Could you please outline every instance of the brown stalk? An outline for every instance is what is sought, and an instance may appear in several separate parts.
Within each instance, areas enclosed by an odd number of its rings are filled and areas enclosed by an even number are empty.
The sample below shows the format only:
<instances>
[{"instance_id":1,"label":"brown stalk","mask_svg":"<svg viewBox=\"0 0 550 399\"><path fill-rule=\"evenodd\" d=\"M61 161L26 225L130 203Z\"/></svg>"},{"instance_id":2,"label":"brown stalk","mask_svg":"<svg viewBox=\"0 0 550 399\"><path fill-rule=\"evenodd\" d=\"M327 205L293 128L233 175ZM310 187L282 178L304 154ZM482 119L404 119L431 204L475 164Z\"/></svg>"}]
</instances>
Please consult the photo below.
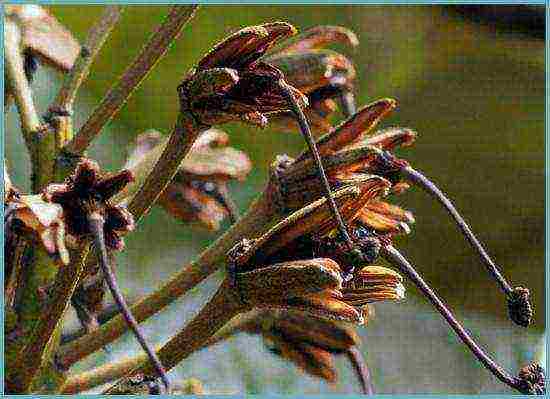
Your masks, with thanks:
<instances>
[{"instance_id":1,"label":"brown stalk","mask_svg":"<svg viewBox=\"0 0 550 399\"><path fill-rule=\"evenodd\" d=\"M75 289L84 268L84 260L90 247L86 244L85 247L77 251L72 251L71 257L72 261L67 265L62 267L57 273L51 295L46 307L48 311L42 312L40 318L34 326L32 334L24 348L12 363L18 365L16 370L12 369L8 371L6 391L14 393L27 393L34 378L42 367L51 357L49 351L53 349L49 343L55 330L59 327L71 296Z\"/></svg>"},{"instance_id":2,"label":"brown stalk","mask_svg":"<svg viewBox=\"0 0 550 399\"><path fill-rule=\"evenodd\" d=\"M199 255L198 259L188 264L177 273L166 283L156 291L140 300L130 308L138 323L152 316L194 287L218 269L220 260L227 255L227 251L232 248L242 237L257 235L259 229L268 224L278 211L272 199L272 193L267 189L252 203L249 209L235 224ZM121 315L115 317L97 330L61 347L58 354L58 360L63 367L68 368L75 363L117 339L127 331L127 326Z\"/></svg>"},{"instance_id":3,"label":"brown stalk","mask_svg":"<svg viewBox=\"0 0 550 399\"><path fill-rule=\"evenodd\" d=\"M227 278L210 300L184 329L179 332L157 351L158 356L168 371L185 358L195 351L201 348L214 334L236 315L249 309L235 294L233 285ZM151 363L146 363L130 372L129 376L133 376L139 374L149 376L154 373ZM116 385L105 392L107 393L116 389Z\"/></svg>"},{"instance_id":4,"label":"brown stalk","mask_svg":"<svg viewBox=\"0 0 550 399\"><path fill-rule=\"evenodd\" d=\"M88 75L90 67L92 63L121 16L123 10L123 6L114 5L110 6L106 6L104 11L98 22L91 28L87 36L86 42L82 47L78 57L70 72L65 79L50 110L62 115L70 115L76 95L81 85Z\"/></svg>"},{"instance_id":5,"label":"brown stalk","mask_svg":"<svg viewBox=\"0 0 550 399\"><path fill-rule=\"evenodd\" d=\"M100 133L102 129L124 104L133 92L141 83L168 49L170 45L177 37L193 16L198 6L194 5L179 6L173 6L167 17L150 38L140 53L132 63L125 71L117 83L111 87L105 96L84 124L71 142L66 145L66 152L73 154L83 154L91 143Z\"/></svg>"}]
</instances>

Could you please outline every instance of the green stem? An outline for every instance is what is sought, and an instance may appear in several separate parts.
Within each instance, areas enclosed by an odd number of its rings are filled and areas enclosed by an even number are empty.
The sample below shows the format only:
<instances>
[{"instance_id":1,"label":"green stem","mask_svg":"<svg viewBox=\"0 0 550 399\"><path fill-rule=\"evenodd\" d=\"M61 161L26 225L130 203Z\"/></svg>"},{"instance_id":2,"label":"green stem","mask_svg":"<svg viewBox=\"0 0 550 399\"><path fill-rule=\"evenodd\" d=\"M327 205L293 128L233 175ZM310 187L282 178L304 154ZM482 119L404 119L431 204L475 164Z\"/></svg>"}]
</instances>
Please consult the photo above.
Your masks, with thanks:
<instances>
[{"instance_id":1,"label":"green stem","mask_svg":"<svg viewBox=\"0 0 550 399\"><path fill-rule=\"evenodd\" d=\"M12 365L8 370L6 381L7 391L13 393L28 393L34 379L39 371L51 357L52 351L56 346L51 337L60 336L54 333L61 328L63 315L68 306L73 292L76 287L84 267L84 259L89 249L87 245L77 251L72 251L70 264L60 268L56 275L54 284L50 290L49 300L43 304L38 303L39 317L28 319L20 316L20 321L30 323L32 327L24 330L30 335L22 350L17 353ZM48 256L50 265L40 264L40 267L46 268L57 267ZM35 300L40 301L34 293Z\"/></svg>"}]
</instances>

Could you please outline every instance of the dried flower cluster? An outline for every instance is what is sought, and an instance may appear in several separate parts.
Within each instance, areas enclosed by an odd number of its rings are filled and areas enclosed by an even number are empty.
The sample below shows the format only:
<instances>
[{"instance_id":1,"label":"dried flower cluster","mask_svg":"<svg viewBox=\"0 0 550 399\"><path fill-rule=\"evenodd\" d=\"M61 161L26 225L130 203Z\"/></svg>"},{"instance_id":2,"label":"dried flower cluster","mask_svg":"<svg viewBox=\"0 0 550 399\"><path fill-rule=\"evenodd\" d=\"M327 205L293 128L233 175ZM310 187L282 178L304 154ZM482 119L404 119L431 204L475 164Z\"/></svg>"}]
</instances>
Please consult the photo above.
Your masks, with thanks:
<instances>
[{"instance_id":1,"label":"dried flower cluster","mask_svg":"<svg viewBox=\"0 0 550 399\"><path fill-rule=\"evenodd\" d=\"M203 393L201 384L192 379L182 388L173 388L166 373L195 352L240 332L262 335L272 352L309 374L335 384L338 374L333 357L344 354L350 361L365 395L374 393L374 385L363 357L357 328L372 318L372 303L405 299L405 278L414 283L439 312L477 359L502 382L524 394L544 394L544 372L535 364L523 367L516 377L509 374L487 355L410 263L395 247L396 237L408 235L415 220L411 211L393 203L394 196L418 185L444 206L505 293L511 320L526 328L534 315L527 288L511 286L456 209L436 185L393 152L413 144L418 134L408 127L375 128L398 104L388 97L357 108L354 90L357 74L352 58L327 48L333 45L358 46L358 37L345 27L317 26L297 35L297 28L285 22L274 22L243 28L213 46L177 84L178 117L169 138L154 130L140 134L123 170L108 174L84 153L194 15L198 6L175 6L79 131L73 130L73 102L93 60L121 15L123 6L108 6L82 46L40 5L6 6L6 103L15 102L33 166L32 193L23 193L12 185L4 160L6 344L6 392L12 394L81 393L111 382L106 394ZM232 227L158 290L128 306L117 285L113 253L125 250L124 239L153 205L159 205L178 222L199 224L211 230L219 230L227 217ZM243 181L253 167L246 153L229 146L229 135L217 127L235 120L260 129L270 123L280 130L303 133L308 149L295 157L276 155L265 189L242 216L231 198L227 183ZM226 276L210 300L193 319L158 348L151 348L139 325L196 286L223 265ZM35 110L31 82L39 59L67 74L63 86L43 121ZM71 366L123 335L130 328L145 352L140 357L124 357L79 374ZM83 327L73 338L61 340L67 304L74 306ZM104 302L108 286L120 313L105 318Z\"/></svg>"}]
</instances>

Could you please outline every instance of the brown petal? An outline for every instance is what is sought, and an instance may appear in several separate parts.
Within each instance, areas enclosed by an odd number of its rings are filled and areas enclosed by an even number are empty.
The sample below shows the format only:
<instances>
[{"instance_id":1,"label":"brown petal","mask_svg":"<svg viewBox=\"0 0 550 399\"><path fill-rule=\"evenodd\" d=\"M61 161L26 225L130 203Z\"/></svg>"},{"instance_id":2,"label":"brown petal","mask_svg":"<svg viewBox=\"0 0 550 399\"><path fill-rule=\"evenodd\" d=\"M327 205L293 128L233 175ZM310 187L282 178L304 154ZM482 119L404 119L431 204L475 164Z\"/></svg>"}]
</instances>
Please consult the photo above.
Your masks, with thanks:
<instances>
[{"instance_id":1,"label":"brown petal","mask_svg":"<svg viewBox=\"0 0 550 399\"><path fill-rule=\"evenodd\" d=\"M292 341L307 342L323 348L333 353L337 353L345 350L359 342L359 338L352 326L342 322L338 322L331 320L327 320L308 315L291 312L284 312L283 315L274 322L274 327L284 332L287 337Z\"/></svg>"},{"instance_id":2,"label":"brown petal","mask_svg":"<svg viewBox=\"0 0 550 399\"><path fill-rule=\"evenodd\" d=\"M366 208L379 214L384 215L392 219L405 222L410 224L415 222L414 216L411 212L404 209L396 205L394 205L384 201L372 200L366 204Z\"/></svg>"},{"instance_id":3,"label":"brown petal","mask_svg":"<svg viewBox=\"0 0 550 399\"><path fill-rule=\"evenodd\" d=\"M170 214L177 219L184 222L200 221L207 229L214 231L219 230L221 223L227 214L227 210L210 196L200 190L193 188L188 185L183 186L179 185L171 184L165 190L159 199L158 203Z\"/></svg>"},{"instance_id":4,"label":"brown petal","mask_svg":"<svg viewBox=\"0 0 550 399\"><path fill-rule=\"evenodd\" d=\"M6 7L6 16L15 18L22 32L22 48L31 50L33 54L38 56L45 62L61 70L66 71L71 69L80 51L80 46L70 32L66 29L52 16L41 6L34 4L26 4L24 5L12 5Z\"/></svg>"},{"instance_id":5,"label":"brown petal","mask_svg":"<svg viewBox=\"0 0 550 399\"><path fill-rule=\"evenodd\" d=\"M359 45L358 39L354 32L344 27L336 26L316 26L309 29L296 36L294 42L277 51L277 54L283 54L291 52L298 52L321 48L325 47L329 44L337 44L348 45L351 47L355 47Z\"/></svg>"},{"instance_id":6,"label":"brown petal","mask_svg":"<svg viewBox=\"0 0 550 399\"><path fill-rule=\"evenodd\" d=\"M255 265L264 264L268 256L279 250L297 238L303 235L308 234L318 229L318 225L325 220L332 218L325 198L322 198L295 212L280 222L254 242L253 247L245 255L238 259L238 264L242 266L246 264ZM339 208L343 207L345 203L354 202L362 194L361 190L357 187L352 186L334 192L334 198ZM244 266L244 271L248 268Z\"/></svg>"},{"instance_id":7,"label":"brown petal","mask_svg":"<svg viewBox=\"0 0 550 399\"><path fill-rule=\"evenodd\" d=\"M271 350L272 352L293 363L299 368L309 374L326 380L329 382L336 382L337 372L333 362L332 355L326 351L322 349L306 343L297 343L288 341L282 336L275 331L270 333L265 334L266 339L271 342L273 346Z\"/></svg>"},{"instance_id":8,"label":"brown petal","mask_svg":"<svg viewBox=\"0 0 550 399\"><path fill-rule=\"evenodd\" d=\"M417 133L411 129L398 127L392 127L375 132L373 135L365 138L362 143L364 145L371 145L376 146L384 150L388 150L390 151L399 146L407 147L413 144L417 137Z\"/></svg>"},{"instance_id":9,"label":"brown petal","mask_svg":"<svg viewBox=\"0 0 550 399\"><path fill-rule=\"evenodd\" d=\"M120 192L130 183L134 181L134 175L132 171L127 169L125 169L115 174L110 174L106 175L96 184L95 189L101 194L103 201L106 201L115 195Z\"/></svg>"},{"instance_id":10,"label":"brown petal","mask_svg":"<svg viewBox=\"0 0 550 399\"><path fill-rule=\"evenodd\" d=\"M394 109L397 105L396 101L392 99L381 99L362 108L354 115L335 128L329 133L320 138L317 142L318 149L322 155L335 152L347 146L349 146L359 141L375 127L381 119ZM299 161L310 156L309 151L305 151L296 159Z\"/></svg>"},{"instance_id":11,"label":"brown petal","mask_svg":"<svg viewBox=\"0 0 550 399\"><path fill-rule=\"evenodd\" d=\"M317 292L329 288L340 288L342 281L340 274L340 268L332 259L315 259L281 263L265 267L258 267L251 272L237 273L236 277L239 291L248 304L262 303L269 304L270 300L280 301L287 297L301 295L307 293Z\"/></svg>"},{"instance_id":12,"label":"brown petal","mask_svg":"<svg viewBox=\"0 0 550 399\"><path fill-rule=\"evenodd\" d=\"M304 53L293 53L269 58L268 62L278 68L284 73L285 79L289 84L295 87L303 93L309 95L315 91L333 85L351 87L353 81L356 75L355 68L348 58L336 52L328 50L317 50Z\"/></svg>"},{"instance_id":13,"label":"brown petal","mask_svg":"<svg viewBox=\"0 0 550 399\"><path fill-rule=\"evenodd\" d=\"M90 159L85 158L79 162L72 176L72 180L75 191L80 192L91 190L95 185L98 179L100 171L100 168L98 163Z\"/></svg>"},{"instance_id":14,"label":"brown petal","mask_svg":"<svg viewBox=\"0 0 550 399\"><path fill-rule=\"evenodd\" d=\"M410 233L410 227L405 223L391 218L375 212L365 208L363 208L359 213L358 220L375 230L383 233L408 234Z\"/></svg>"},{"instance_id":15,"label":"brown petal","mask_svg":"<svg viewBox=\"0 0 550 399\"><path fill-rule=\"evenodd\" d=\"M281 39L292 35L296 33L296 29L291 25L283 22L275 22L256 26L246 27L233 34L218 44L206 55L202 59L198 65L198 69L204 69L218 67L225 67L237 69L241 69L251 64L258 59L277 41Z\"/></svg>"},{"instance_id":16,"label":"brown petal","mask_svg":"<svg viewBox=\"0 0 550 399\"><path fill-rule=\"evenodd\" d=\"M281 307L285 309L290 309L302 311L317 317L343 321L360 324L364 322L362 315L353 307L347 304L340 299L341 295L339 291L330 290L326 290L320 293L299 296L286 299L279 302L274 302L266 307Z\"/></svg>"},{"instance_id":17,"label":"brown petal","mask_svg":"<svg viewBox=\"0 0 550 399\"><path fill-rule=\"evenodd\" d=\"M180 167L181 172L192 175L193 179L203 177L212 180L244 179L251 169L252 165L248 156L242 151L230 147L218 148L202 147L196 150L192 150L184 160Z\"/></svg>"}]
</instances>

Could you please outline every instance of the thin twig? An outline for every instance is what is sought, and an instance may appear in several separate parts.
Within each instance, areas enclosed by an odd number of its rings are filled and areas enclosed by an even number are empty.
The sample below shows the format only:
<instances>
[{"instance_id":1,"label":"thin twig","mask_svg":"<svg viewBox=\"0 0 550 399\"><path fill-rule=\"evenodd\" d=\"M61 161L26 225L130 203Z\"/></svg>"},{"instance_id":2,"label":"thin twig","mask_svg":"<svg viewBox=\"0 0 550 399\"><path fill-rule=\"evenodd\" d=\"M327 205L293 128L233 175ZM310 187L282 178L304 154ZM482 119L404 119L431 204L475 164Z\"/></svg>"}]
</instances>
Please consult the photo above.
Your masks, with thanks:
<instances>
[{"instance_id":1,"label":"thin twig","mask_svg":"<svg viewBox=\"0 0 550 399\"><path fill-rule=\"evenodd\" d=\"M119 307L126 322L132 330L139 343L149 358L157 374L161 379L165 385L166 393L170 393L170 384L164 368L162 364L156 355L155 351L149 346L137 322L129 309L119 288L114 274L107 260L107 250L105 246L104 233L103 234L104 222L103 217L97 213L93 213L88 216L88 221L98 255L100 266L104 277L108 285L114 300Z\"/></svg>"},{"instance_id":2,"label":"thin twig","mask_svg":"<svg viewBox=\"0 0 550 399\"><path fill-rule=\"evenodd\" d=\"M418 288L436 308L462 341L485 367L489 371L505 384L523 393L524 386L522 380L511 375L492 359L485 352L475 341L455 317L445 304L422 278L404 256L396 249L391 245L385 245L381 252L385 259L398 268L411 279Z\"/></svg>"},{"instance_id":3,"label":"thin twig","mask_svg":"<svg viewBox=\"0 0 550 399\"><path fill-rule=\"evenodd\" d=\"M357 347L353 346L346 351L346 354L351 363L356 374L357 375L362 389L362 393L366 395L374 395L374 388L372 382L370 373L367 365L362 354Z\"/></svg>"},{"instance_id":4,"label":"thin twig","mask_svg":"<svg viewBox=\"0 0 550 399\"><path fill-rule=\"evenodd\" d=\"M306 117L297 101L294 97L288 85L282 80L279 85L287 99L292 111L295 115L301 131L305 139L310 151L313 155L317 166L317 170L325 195L337 224L338 229L343 239L347 244L351 251L355 246L348 233L347 228L344 222L334 199L332 191L322 163L322 161ZM345 274L349 275L353 272L353 268L344 270Z\"/></svg>"},{"instance_id":5,"label":"thin twig","mask_svg":"<svg viewBox=\"0 0 550 399\"><path fill-rule=\"evenodd\" d=\"M81 85L88 75L90 67L112 30L118 21L123 10L123 6L115 5L108 5L105 9L99 20L93 26L88 33L86 41L82 47L79 55L70 72L66 77L60 90L53 104L50 108L54 112L70 114L78 91Z\"/></svg>"},{"instance_id":6,"label":"thin twig","mask_svg":"<svg viewBox=\"0 0 550 399\"><path fill-rule=\"evenodd\" d=\"M513 293L513 289L506 279L501 273L498 266L494 263L468 225L456 209L452 203L438 187L420 172L409 166L400 170L405 178L411 181L436 199L444 207L454 220L471 245L479 254L488 271L491 275L498 283L505 294L509 296Z\"/></svg>"},{"instance_id":7,"label":"thin twig","mask_svg":"<svg viewBox=\"0 0 550 399\"><path fill-rule=\"evenodd\" d=\"M198 6L194 5L180 5L173 7L164 21L150 38L140 53L115 84L109 90L103 99L84 124L74 138L66 147L67 152L74 154L82 154L101 131L104 126L117 112L128 99L132 93L141 83L168 49L170 45L177 37L193 16Z\"/></svg>"}]
</instances>

